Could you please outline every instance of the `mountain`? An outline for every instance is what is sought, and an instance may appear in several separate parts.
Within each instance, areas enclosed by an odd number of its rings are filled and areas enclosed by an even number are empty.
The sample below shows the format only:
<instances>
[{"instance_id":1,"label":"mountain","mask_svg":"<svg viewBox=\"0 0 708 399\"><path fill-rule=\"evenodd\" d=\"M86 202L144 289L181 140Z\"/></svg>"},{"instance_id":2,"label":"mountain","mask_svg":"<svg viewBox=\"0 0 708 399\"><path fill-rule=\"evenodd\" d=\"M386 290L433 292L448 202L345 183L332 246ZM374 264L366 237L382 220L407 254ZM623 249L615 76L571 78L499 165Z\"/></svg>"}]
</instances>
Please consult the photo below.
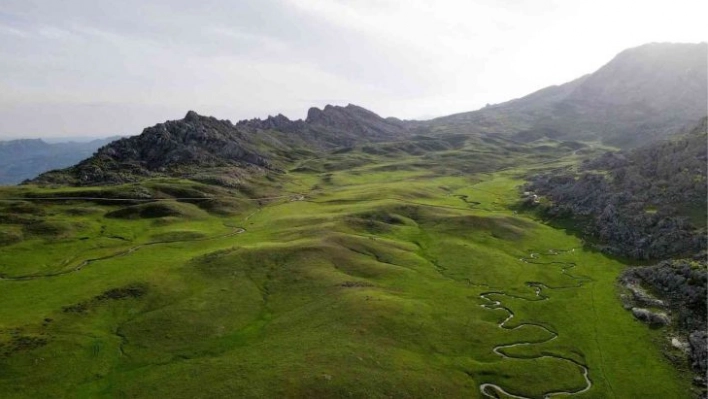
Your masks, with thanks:
<instances>
[{"instance_id":1,"label":"mountain","mask_svg":"<svg viewBox=\"0 0 708 399\"><path fill-rule=\"evenodd\" d=\"M347 137L352 143L360 142L364 138L368 141L384 141L399 138L407 133L406 125L400 120L393 118L384 119L368 110L351 104L345 107L326 106L324 110L313 108L309 109L306 121L313 130L333 134L337 137Z\"/></svg>"},{"instance_id":2,"label":"mountain","mask_svg":"<svg viewBox=\"0 0 708 399\"><path fill-rule=\"evenodd\" d=\"M533 176L527 190L549 200L541 203L542 213L551 218L573 218L582 227L583 233L592 238L603 251L611 254L640 259L659 259L692 255L707 248L706 237L706 198L708 194L706 187L708 158L706 143L708 139L705 116L690 132L625 152L605 154L598 158L589 160L582 165L580 174L570 170L562 170Z\"/></svg>"},{"instance_id":3,"label":"mountain","mask_svg":"<svg viewBox=\"0 0 708 399\"><path fill-rule=\"evenodd\" d=\"M518 134L521 141L543 137L579 140L600 140L607 144L627 148L661 138L705 115L708 104L708 86L706 74L708 67L708 44L652 43L623 51L598 71L562 85L545 88L522 98L474 111L437 118L422 125L437 130L455 130L472 132Z\"/></svg>"},{"instance_id":4,"label":"mountain","mask_svg":"<svg viewBox=\"0 0 708 399\"><path fill-rule=\"evenodd\" d=\"M26 179L32 178L49 170L70 166L83 159L90 156L100 147L120 137L116 136L104 139L99 139L88 142L70 142L48 143L40 139L27 139L4 141L0 141L0 185L17 184Z\"/></svg>"},{"instance_id":5,"label":"mountain","mask_svg":"<svg viewBox=\"0 0 708 399\"><path fill-rule=\"evenodd\" d=\"M350 104L344 107L328 105L323 109L311 108L305 120L291 120L282 115L241 121L237 123L203 116L191 111L182 120L170 121L145 129L141 135L121 140L100 149L96 155L70 168L41 175L35 182L90 185L127 182L154 175L189 176L206 167L232 167L247 172L251 170L279 170L292 161L316 156L319 152L371 143L400 140L412 137L443 138L447 137L497 135L518 142L527 143L543 138L568 141L589 140L627 148L662 138L705 115L708 101L706 76L708 49L707 43L691 44L653 43L624 51L596 72L559 86L548 87L522 98L472 112L453 115L422 122L402 121L395 118L384 118L364 108Z\"/></svg>"},{"instance_id":6,"label":"mountain","mask_svg":"<svg viewBox=\"0 0 708 399\"><path fill-rule=\"evenodd\" d=\"M243 120L234 125L229 121L203 116L191 110L182 120L168 121L145 129L140 135L121 139L99 149L95 155L67 169L45 173L33 182L89 185L122 183L153 175L183 176L201 172L204 168L233 167L243 170L279 170L283 164L295 159L307 156L314 156L316 151L329 150L359 144L399 139L408 135L408 129L403 122L392 118L385 119L366 109L351 104L344 107L327 105L324 109L311 108L306 119L293 121L282 115L260 119Z\"/></svg>"}]
</instances>

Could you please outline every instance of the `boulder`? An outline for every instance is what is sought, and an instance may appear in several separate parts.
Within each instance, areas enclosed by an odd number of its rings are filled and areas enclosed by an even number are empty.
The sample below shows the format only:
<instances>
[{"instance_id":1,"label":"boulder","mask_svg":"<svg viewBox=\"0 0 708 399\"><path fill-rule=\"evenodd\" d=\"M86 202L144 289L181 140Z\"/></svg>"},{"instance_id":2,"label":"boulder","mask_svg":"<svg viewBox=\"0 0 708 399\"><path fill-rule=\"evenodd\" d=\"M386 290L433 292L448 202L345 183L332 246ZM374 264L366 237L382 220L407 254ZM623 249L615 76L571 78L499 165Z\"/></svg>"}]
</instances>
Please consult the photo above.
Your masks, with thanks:
<instances>
[{"instance_id":1,"label":"boulder","mask_svg":"<svg viewBox=\"0 0 708 399\"><path fill-rule=\"evenodd\" d=\"M631 309L635 318L651 325L658 326L664 326L670 323L670 319L669 316L663 313L656 313L644 308L639 308L635 307Z\"/></svg>"},{"instance_id":2,"label":"boulder","mask_svg":"<svg viewBox=\"0 0 708 399\"><path fill-rule=\"evenodd\" d=\"M688 337L690 348L690 354L691 364L694 370L704 373L708 370L708 332L704 331L693 331Z\"/></svg>"}]
</instances>

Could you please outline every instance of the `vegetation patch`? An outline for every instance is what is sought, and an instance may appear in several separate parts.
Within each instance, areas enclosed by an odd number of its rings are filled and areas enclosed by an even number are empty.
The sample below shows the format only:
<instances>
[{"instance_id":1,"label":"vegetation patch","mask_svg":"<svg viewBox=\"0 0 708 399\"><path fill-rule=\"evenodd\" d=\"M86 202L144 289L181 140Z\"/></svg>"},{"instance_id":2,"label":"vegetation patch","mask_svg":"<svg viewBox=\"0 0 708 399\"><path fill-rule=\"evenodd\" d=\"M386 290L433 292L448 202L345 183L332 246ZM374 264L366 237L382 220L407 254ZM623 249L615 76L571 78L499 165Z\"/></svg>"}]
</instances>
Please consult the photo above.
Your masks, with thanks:
<instances>
[{"instance_id":1,"label":"vegetation patch","mask_svg":"<svg viewBox=\"0 0 708 399\"><path fill-rule=\"evenodd\" d=\"M23 237L22 232L6 229L4 230L0 230L0 246L5 246L14 244L23 241Z\"/></svg>"},{"instance_id":2,"label":"vegetation patch","mask_svg":"<svg viewBox=\"0 0 708 399\"><path fill-rule=\"evenodd\" d=\"M15 214L20 214L36 216L42 216L46 214L46 209L40 205L27 201L14 201L16 202L11 202L2 207L2 211L5 212Z\"/></svg>"},{"instance_id":3,"label":"vegetation patch","mask_svg":"<svg viewBox=\"0 0 708 399\"><path fill-rule=\"evenodd\" d=\"M45 346L48 342L47 338L42 336L18 334L13 334L8 341L0 343L0 353L2 353L6 356L10 356L19 352L30 351Z\"/></svg>"},{"instance_id":4,"label":"vegetation patch","mask_svg":"<svg viewBox=\"0 0 708 399\"><path fill-rule=\"evenodd\" d=\"M132 284L127 286L118 288L110 289L95 297L90 300L80 302L76 304L62 307L63 312L68 313L85 313L99 305L107 301L117 300L136 299L143 297L147 292L147 286L139 284Z\"/></svg>"},{"instance_id":5,"label":"vegetation patch","mask_svg":"<svg viewBox=\"0 0 708 399\"><path fill-rule=\"evenodd\" d=\"M74 230L72 223L60 221L43 220L30 223L24 226L24 229L27 234L49 237L65 237L70 235Z\"/></svg>"},{"instance_id":6,"label":"vegetation patch","mask_svg":"<svg viewBox=\"0 0 708 399\"><path fill-rule=\"evenodd\" d=\"M204 213L200 209L193 205L185 203L181 203L169 201L160 201L126 207L118 210L107 213L105 216L109 218L130 219L174 217L179 217L191 219L204 218Z\"/></svg>"},{"instance_id":7,"label":"vegetation patch","mask_svg":"<svg viewBox=\"0 0 708 399\"><path fill-rule=\"evenodd\" d=\"M252 206L244 201L233 199L210 199L212 200L201 201L197 203L198 207L210 213L217 215L222 215L227 216L239 214Z\"/></svg>"},{"instance_id":8,"label":"vegetation patch","mask_svg":"<svg viewBox=\"0 0 708 399\"><path fill-rule=\"evenodd\" d=\"M615 289L623 264L596 251L585 251L579 239L509 208L518 200L519 174L538 174L537 168L561 168L577 159L552 161L570 148L557 148L541 158L541 151L495 136L486 141L471 134L446 141L427 134L412 145L367 143L390 155L383 157L354 150L280 164L285 174L250 171L242 180L251 193L175 178L160 178L108 188L62 188L57 192L130 191L143 186L152 197L202 193L225 200L164 201L136 204L112 203L108 217L64 211L84 203L38 202L45 215L12 214L23 218L1 230L23 232L22 240L0 250L3 277L0 281L0 317L5 332L23 329L18 335L48 339L45 346L15 352L2 365L0 397L84 397L481 397L480 388L491 383L519 396L538 397L561 390L572 392L586 387L585 366L592 384L587 397L686 397L690 380L673 368L653 342L660 330L650 330L622 308ZM22 227L35 221L69 223L85 240L37 240ZM218 173L206 166L185 168L183 177ZM242 201L244 195L281 197L259 203ZM293 171L296 162L327 174ZM423 146L438 147L443 140L448 150L429 152ZM54 189L24 187L37 196ZM241 234L227 226L244 226ZM8 344L11 334L0 335Z\"/></svg>"},{"instance_id":9,"label":"vegetation patch","mask_svg":"<svg viewBox=\"0 0 708 399\"><path fill-rule=\"evenodd\" d=\"M151 236L154 241L165 242L176 242L183 241L198 240L203 239L207 237L204 233L195 231L170 231L165 233L155 234Z\"/></svg>"},{"instance_id":10,"label":"vegetation patch","mask_svg":"<svg viewBox=\"0 0 708 399\"><path fill-rule=\"evenodd\" d=\"M368 287L372 287L375 285L374 284L364 281L346 281L346 282L339 284L339 286L347 288L357 288Z\"/></svg>"},{"instance_id":11,"label":"vegetation patch","mask_svg":"<svg viewBox=\"0 0 708 399\"><path fill-rule=\"evenodd\" d=\"M88 207L72 207L64 209L63 208L63 212L70 216L82 216L91 215L103 212L103 209L96 207L92 207L86 206Z\"/></svg>"}]
</instances>

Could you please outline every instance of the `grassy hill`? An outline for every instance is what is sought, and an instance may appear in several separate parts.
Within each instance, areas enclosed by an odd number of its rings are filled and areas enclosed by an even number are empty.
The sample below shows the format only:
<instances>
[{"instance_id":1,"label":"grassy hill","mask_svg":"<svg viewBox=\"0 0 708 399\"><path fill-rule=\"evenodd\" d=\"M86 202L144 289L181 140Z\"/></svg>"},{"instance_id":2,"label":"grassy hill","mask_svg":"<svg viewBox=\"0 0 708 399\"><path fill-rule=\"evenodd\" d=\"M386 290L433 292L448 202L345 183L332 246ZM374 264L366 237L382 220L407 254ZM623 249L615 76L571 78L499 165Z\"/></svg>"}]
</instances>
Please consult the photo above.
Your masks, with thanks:
<instances>
[{"instance_id":1,"label":"grassy hill","mask_svg":"<svg viewBox=\"0 0 708 399\"><path fill-rule=\"evenodd\" d=\"M600 150L587 144L583 150L554 140L520 144L503 139L447 136L357 145L286 164L282 171L264 170L260 176L242 178L237 185L217 184L208 180L155 177L108 187L39 187L31 185L0 190L0 220L3 224L0 258L0 396L6 398L55 397L294 397L538 397L561 392L588 398L690 398L690 374L673 367L661 354L662 332L647 328L622 309L615 282L625 265L585 246L579 238L517 211L523 176L576 163Z\"/></svg>"},{"instance_id":2,"label":"grassy hill","mask_svg":"<svg viewBox=\"0 0 708 399\"><path fill-rule=\"evenodd\" d=\"M706 394L705 381L690 368L705 367L705 318L693 317L694 309L705 309L706 266L692 257L629 270L635 259L688 256L705 247L705 123L685 135L628 152L606 154L607 143L628 147L658 139L705 114L705 43L694 45L654 44L626 51L594 74L483 110L418 123L385 118L353 105L309 109L307 119L293 121L280 115L234 123L189 112L184 118L147 127L142 134L111 143L75 166L46 173L21 186L0 188L0 398L72 397L87 398L274 398L458 398L546 398L565 395L586 398L689 398ZM671 317L691 333L675 337ZM676 294L663 301L652 294Z\"/></svg>"}]
</instances>

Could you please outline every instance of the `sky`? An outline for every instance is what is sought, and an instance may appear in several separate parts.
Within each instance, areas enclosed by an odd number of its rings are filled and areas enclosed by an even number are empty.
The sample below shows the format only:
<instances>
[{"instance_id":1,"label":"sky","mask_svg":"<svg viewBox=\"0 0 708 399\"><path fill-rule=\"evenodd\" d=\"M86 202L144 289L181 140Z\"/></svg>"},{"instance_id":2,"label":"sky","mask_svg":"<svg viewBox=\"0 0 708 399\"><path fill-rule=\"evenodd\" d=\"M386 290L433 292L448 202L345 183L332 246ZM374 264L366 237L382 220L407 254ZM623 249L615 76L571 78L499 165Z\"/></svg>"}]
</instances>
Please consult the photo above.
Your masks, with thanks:
<instances>
[{"instance_id":1,"label":"sky","mask_svg":"<svg viewBox=\"0 0 708 399\"><path fill-rule=\"evenodd\" d=\"M46 137L98 137L139 134L145 126L183 117L188 110L234 121L283 113L292 119L304 118L310 106L357 104L384 116L421 120L466 111L516 98L550 85L561 84L597 70L624 49L652 42L698 42L708 40L705 18L708 13L708 2L697 0L646 1L626 0L402 0L112 0L1 0L0 5L0 139Z\"/></svg>"}]
</instances>

